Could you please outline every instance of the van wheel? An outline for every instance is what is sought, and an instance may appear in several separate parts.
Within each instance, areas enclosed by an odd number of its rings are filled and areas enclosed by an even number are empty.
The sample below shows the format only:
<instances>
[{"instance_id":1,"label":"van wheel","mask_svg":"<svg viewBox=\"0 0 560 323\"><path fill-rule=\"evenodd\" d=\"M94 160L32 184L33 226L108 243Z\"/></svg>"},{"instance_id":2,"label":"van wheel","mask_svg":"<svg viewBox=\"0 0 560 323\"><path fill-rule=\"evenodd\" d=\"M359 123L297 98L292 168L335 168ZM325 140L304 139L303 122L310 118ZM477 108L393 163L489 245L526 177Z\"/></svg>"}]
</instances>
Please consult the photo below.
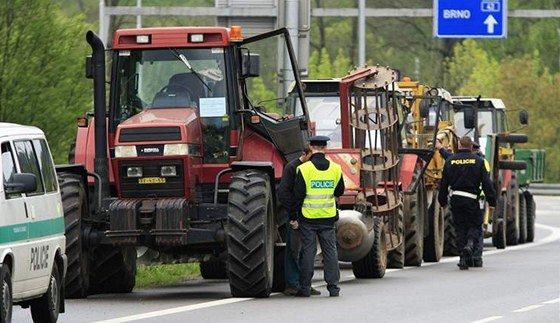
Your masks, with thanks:
<instances>
[{"instance_id":1,"label":"van wheel","mask_svg":"<svg viewBox=\"0 0 560 323\"><path fill-rule=\"evenodd\" d=\"M47 292L39 299L31 303L31 312L33 320L36 323L40 322L43 323L54 323L58 320L61 297L61 283L60 274L56 262L54 262L49 282L49 286Z\"/></svg>"},{"instance_id":2,"label":"van wheel","mask_svg":"<svg viewBox=\"0 0 560 323\"><path fill-rule=\"evenodd\" d=\"M0 297L1 297L0 302L1 306L0 313L0 323L6 323L11 322L12 314L12 307L13 303L12 292L12 287L11 276L10 271L7 265L2 265L0 268L0 279L2 283L2 287Z\"/></svg>"}]
</instances>

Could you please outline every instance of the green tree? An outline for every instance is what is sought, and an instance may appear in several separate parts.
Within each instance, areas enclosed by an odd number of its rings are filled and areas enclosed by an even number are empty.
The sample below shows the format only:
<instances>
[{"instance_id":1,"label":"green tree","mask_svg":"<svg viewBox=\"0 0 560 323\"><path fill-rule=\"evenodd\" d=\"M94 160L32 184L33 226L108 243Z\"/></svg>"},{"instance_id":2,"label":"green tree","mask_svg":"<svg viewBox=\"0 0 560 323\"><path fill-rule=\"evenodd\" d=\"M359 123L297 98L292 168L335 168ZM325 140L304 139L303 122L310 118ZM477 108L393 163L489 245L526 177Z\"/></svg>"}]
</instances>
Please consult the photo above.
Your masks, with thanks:
<instances>
[{"instance_id":1,"label":"green tree","mask_svg":"<svg viewBox=\"0 0 560 323\"><path fill-rule=\"evenodd\" d=\"M87 28L82 16L70 18L64 16L56 5L50 0L27 1L23 0L5 0L0 8L0 121L34 125L44 130L51 145L56 162L65 162L69 146L75 135L75 118L91 108L91 84L84 76L84 58L88 53L84 35Z\"/></svg>"}]
</instances>

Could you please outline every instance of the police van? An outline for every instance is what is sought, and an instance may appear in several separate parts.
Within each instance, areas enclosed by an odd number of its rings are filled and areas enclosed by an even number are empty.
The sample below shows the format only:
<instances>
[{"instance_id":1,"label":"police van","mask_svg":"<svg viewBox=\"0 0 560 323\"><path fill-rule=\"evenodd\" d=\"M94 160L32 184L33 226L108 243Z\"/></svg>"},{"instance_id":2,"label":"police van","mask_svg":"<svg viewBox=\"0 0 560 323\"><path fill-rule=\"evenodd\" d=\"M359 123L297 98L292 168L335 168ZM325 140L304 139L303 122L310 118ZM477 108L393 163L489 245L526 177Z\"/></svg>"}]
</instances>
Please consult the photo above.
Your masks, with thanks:
<instances>
[{"instance_id":1,"label":"police van","mask_svg":"<svg viewBox=\"0 0 560 323\"><path fill-rule=\"evenodd\" d=\"M0 280L1 287L0 300L0 323L11 322L13 304L17 304L25 308L30 307L33 322L56 322L60 313L64 312L64 286L67 264L65 252L65 227L62 203L54 165L44 133L39 128L0 122L0 145L1 149L0 170Z\"/></svg>"}]
</instances>

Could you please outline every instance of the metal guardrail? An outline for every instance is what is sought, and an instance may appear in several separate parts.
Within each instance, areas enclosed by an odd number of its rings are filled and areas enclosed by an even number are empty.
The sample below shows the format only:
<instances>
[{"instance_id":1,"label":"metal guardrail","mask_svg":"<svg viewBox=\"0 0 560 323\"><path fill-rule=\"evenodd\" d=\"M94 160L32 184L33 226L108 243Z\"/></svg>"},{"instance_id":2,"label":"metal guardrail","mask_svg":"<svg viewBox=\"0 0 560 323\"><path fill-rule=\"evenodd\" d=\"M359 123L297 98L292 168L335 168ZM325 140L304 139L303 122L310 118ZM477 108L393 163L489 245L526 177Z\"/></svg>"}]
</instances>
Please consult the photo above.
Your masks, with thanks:
<instances>
[{"instance_id":1,"label":"metal guardrail","mask_svg":"<svg viewBox=\"0 0 560 323\"><path fill-rule=\"evenodd\" d=\"M532 194L537 195L559 196L560 196L560 183L543 184L541 183L531 183L529 186L529 190Z\"/></svg>"}]
</instances>

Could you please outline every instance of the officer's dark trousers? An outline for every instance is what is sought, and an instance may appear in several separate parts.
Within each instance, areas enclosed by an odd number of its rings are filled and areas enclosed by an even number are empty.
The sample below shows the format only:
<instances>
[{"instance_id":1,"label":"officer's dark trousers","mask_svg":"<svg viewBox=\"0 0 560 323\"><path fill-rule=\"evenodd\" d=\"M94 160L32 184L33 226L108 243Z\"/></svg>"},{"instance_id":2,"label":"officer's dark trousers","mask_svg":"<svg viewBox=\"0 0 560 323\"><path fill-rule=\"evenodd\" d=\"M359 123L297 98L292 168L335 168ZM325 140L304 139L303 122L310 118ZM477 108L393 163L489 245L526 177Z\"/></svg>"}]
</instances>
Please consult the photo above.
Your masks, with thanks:
<instances>
[{"instance_id":1,"label":"officer's dark trousers","mask_svg":"<svg viewBox=\"0 0 560 323\"><path fill-rule=\"evenodd\" d=\"M316 242L318 237L322 251L324 264L324 279L327 284L327 288L331 293L339 290L338 286L340 275L336 245L336 241L334 224L328 225L311 223L304 221L300 221L300 235L302 246L302 255L300 271L300 283L301 287L300 292L309 295L311 286L312 279L314 272L314 261L317 250Z\"/></svg>"},{"instance_id":2,"label":"officer's dark trousers","mask_svg":"<svg viewBox=\"0 0 560 323\"><path fill-rule=\"evenodd\" d=\"M457 250L461 253L468 240L471 240L474 246L478 245L482 235L482 230L483 216L479 206L478 200L461 196L455 195L451 197L451 206L456 235Z\"/></svg>"}]
</instances>

